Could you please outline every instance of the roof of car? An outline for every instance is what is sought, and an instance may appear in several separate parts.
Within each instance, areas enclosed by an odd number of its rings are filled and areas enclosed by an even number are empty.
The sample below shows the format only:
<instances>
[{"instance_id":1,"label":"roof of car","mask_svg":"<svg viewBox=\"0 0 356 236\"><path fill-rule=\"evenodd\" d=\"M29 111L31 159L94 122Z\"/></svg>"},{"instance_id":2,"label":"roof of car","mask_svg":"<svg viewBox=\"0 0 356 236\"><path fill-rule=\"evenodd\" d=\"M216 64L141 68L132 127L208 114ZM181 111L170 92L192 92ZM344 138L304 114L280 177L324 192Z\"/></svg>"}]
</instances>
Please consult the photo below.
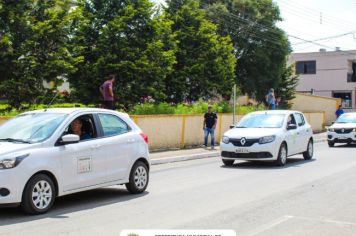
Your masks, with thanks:
<instances>
[{"instance_id":1,"label":"roof of car","mask_svg":"<svg viewBox=\"0 0 356 236\"><path fill-rule=\"evenodd\" d=\"M261 111L251 112L254 114L276 114L276 115L278 114L285 115L298 112L298 113L302 113L303 112L292 110L265 110Z\"/></svg>"},{"instance_id":2,"label":"roof of car","mask_svg":"<svg viewBox=\"0 0 356 236\"><path fill-rule=\"evenodd\" d=\"M123 114L126 114L124 113L118 112L116 111L99 108L82 108L76 107L74 108L52 108L37 110L26 112L27 114L34 113L57 113L68 114L84 112L115 112Z\"/></svg>"}]
</instances>

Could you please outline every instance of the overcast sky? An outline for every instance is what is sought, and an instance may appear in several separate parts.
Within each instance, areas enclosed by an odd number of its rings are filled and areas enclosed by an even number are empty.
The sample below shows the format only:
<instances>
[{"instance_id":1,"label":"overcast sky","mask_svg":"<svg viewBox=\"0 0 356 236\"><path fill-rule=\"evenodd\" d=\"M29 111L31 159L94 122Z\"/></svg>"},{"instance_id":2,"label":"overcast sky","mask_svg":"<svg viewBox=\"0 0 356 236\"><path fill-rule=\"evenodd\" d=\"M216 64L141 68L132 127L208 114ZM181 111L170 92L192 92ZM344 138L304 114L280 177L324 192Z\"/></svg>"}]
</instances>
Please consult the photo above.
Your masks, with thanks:
<instances>
[{"instance_id":1,"label":"overcast sky","mask_svg":"<svg viewBox=\"0 0 356 236\"><path fill-rule=\"evenodd\" d=\"M356 50L356 0L275 0L273 1L279 5L283 21L278 24L281 28L285 30L290 37L289 38L295 52L302 52L317 51L321 48L324 48L329 51L333 50L337 47L339 47L343 50ZM332 37L335 36L335 38L328 39L317 41L313 40ZM165 0L151 0L156 3L161 3ZM302 40L301 39L315 42L313 43L308 43ZM300 39L292 38L293 36L300 38Z\"/></svg>"}]
</instances>

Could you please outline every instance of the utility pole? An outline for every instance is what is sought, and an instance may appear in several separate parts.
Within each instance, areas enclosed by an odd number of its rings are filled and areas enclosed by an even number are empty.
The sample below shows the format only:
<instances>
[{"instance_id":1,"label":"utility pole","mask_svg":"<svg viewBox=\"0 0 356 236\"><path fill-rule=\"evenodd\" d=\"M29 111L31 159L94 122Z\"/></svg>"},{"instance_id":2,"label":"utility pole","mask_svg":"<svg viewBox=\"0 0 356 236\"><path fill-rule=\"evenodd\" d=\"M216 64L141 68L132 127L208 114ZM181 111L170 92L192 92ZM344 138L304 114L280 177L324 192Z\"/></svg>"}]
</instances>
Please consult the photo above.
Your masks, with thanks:
<instances>
[{"instance_id":1,"label":"utility pole","mask_svg":"<svg viewBox=\"0 0 356 236\"><path fill-rule=\"evenodd\" d=\"M236 84L234 84L233 91L233 124L231 125L235 125L236 119L235 120L236 116Z\"/></svg>"}]
</instances>

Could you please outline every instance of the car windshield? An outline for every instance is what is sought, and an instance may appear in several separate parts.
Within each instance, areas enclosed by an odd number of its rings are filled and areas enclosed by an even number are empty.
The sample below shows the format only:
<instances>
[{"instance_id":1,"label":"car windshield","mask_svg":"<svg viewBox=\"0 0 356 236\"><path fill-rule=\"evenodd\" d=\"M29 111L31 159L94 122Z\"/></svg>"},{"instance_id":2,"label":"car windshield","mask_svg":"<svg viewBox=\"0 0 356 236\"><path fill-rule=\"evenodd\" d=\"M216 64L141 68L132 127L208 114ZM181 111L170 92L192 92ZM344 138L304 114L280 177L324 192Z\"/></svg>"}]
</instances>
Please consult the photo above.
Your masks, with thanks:
<instances>
[{"instance_id":1,"label":"car windshield","mask_svg":"<svg viewBox=\"0 0 356 236\"><path fill-rule=\"evenodd\" d=\"M241 119L241 121L237 124L236 128L280 128L282 127L285 115L281 114L250 114L252 115L248 115Z\"/></svg>"},{"instance_id":2,"label":"car windshield","mask_svg":"<svg viewBox=\"0 0 356 236\"><path fill-rule=\"evenodd\" d=\"M45 140L51 136L67 115L66 114L52 113L33 113L29 114L20 115L12 119L0 126L0 141L16 142L27 143L31 143L40 142Z\"/></svg>"},{"instance_id":3,"label":"car windshield","mask_svg":"<svg viewBox=\"0 0 356 236\"><path fill-rule=\"evenodd\" d=\"M356 115L354 114L346 114L348 113L341 115L336 121L336 123L356 123Z\"/></svg>"}]
</instances>

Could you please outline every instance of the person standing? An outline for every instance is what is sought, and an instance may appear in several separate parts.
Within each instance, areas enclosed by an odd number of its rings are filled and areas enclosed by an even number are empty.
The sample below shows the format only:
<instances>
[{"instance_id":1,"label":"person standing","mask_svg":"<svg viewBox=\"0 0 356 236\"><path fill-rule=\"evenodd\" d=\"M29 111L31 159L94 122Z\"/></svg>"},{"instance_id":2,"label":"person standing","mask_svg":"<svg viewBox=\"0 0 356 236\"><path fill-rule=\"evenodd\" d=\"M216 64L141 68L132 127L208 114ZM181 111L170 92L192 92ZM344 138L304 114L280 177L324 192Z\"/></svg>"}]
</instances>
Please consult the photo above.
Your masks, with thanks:
<instances>
[{"instance_id":1,"label":"person standing","mask_svg":"<svg viewBox=\"0 0 356 236\"><path fill-rule=\"evenodd\" d=\"M275 89L271 88L266 96L266 100L268 107L269 110L275 110L276 106L276 100L274 92L274 90Z\"/></svg>"},{"instance_id":2,"label":"person standing","mask_svg":"<svg viewBox=\"0 0 356 236\"><path fill-rule=\"evenodd\" d=\"M208 111L209 112L205 113L204 118L203 128L204 132L204 147L207 148L208 138L210 133L211 139L211 149L214 149L215 143L215 139L214 134L215 136L215 130L217 122L217 116L213 111L211 106L208 107Z\"/></svg>"},{"instance_id":3,"label":"person standing","mask_svg":"<svg viewBox=\"0 0 356 236\"><path fill-rule=\"evenodd\" d=\"M110 74L108 80L105 81L100 87L100 92L103 98L103 106L104 108L113 110L115 109L114 98L113 88L113 84L115 81L115 76L114 74Z\"/></svg>"},{"instance_id":4,"label":"person standing","mask_svg":"<svg viewBox=\"0 0 356 236\"><path fill-rule=\"evenodd\" d=\"M335 113L337 118L343 114L344 114L344 110L343 110L341 105L339 105L339 106Z\"/></svg>"}]
</instances>

